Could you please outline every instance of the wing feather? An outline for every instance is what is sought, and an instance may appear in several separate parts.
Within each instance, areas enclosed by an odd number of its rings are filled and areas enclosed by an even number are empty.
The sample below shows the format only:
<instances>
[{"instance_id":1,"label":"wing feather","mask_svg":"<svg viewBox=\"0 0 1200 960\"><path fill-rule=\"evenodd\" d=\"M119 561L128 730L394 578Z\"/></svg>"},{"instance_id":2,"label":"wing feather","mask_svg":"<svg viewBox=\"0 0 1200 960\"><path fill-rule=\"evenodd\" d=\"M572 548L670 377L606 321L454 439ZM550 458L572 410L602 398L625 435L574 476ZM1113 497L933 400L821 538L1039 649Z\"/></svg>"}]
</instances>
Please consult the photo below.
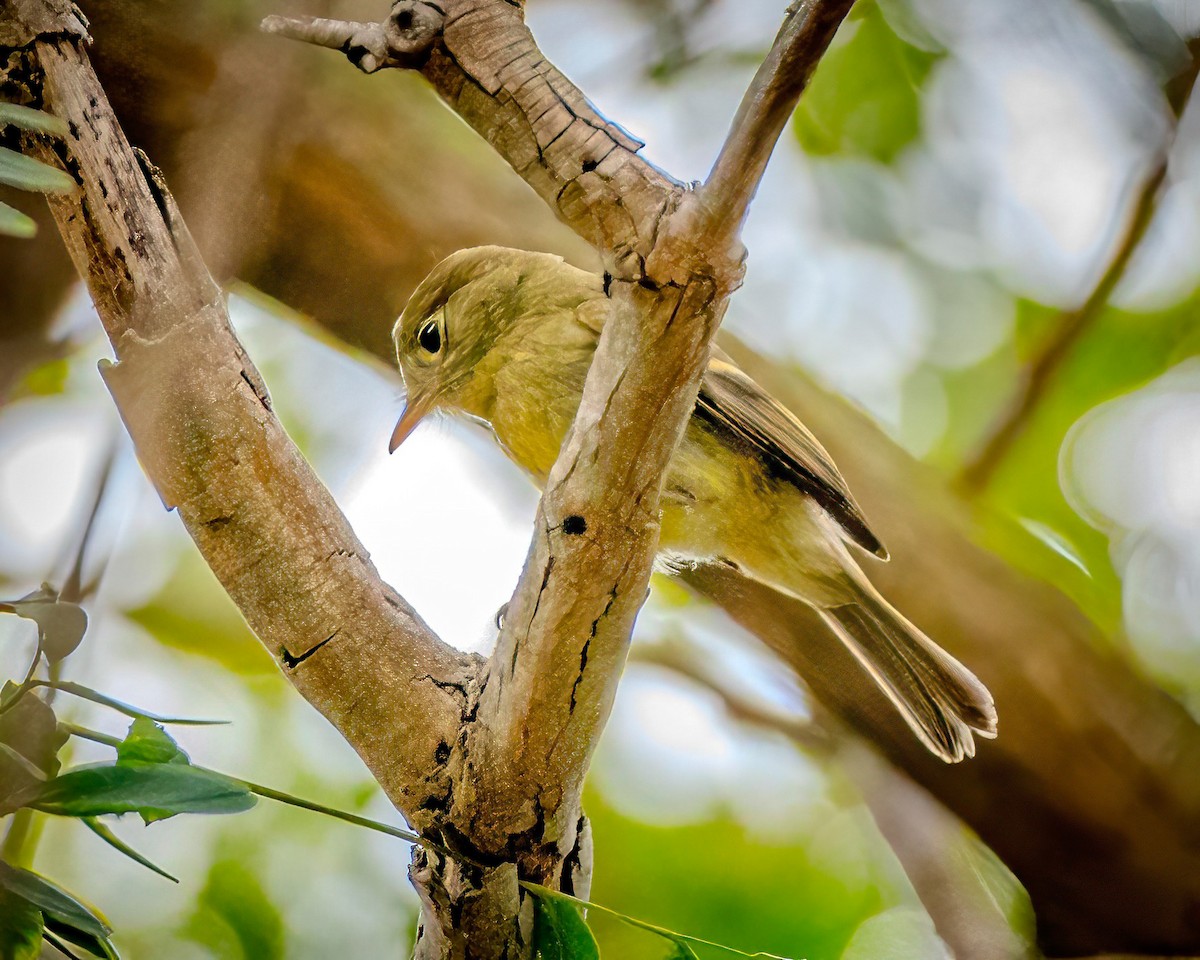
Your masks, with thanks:
<instances>
[{"instance_id":1,"label":"wing feather","mask_svg":"<svg viewBox=\"0 0 1200 960\"><path fill-rule=\"evenodd\" d=\"M721 352L715 349L702 381L695 414L760 457L772 474L787 481L812 498L841 526L848 538L869 552L884 559L888 556L886 549L871 529L832 459L811 432L788 410L771 396Z\"/></svg>"}]
</instances>

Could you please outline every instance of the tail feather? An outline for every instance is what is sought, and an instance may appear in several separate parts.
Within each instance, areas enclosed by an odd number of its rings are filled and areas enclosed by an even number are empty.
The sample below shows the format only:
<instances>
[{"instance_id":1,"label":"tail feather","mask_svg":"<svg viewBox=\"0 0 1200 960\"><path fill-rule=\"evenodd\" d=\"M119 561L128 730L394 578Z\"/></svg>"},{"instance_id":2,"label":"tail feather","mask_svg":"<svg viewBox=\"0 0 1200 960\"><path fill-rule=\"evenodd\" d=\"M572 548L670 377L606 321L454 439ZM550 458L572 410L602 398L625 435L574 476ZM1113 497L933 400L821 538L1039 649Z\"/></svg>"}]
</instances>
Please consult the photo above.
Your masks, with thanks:
<instances>
[{"instance_id":1,"label":"tail feather","mask_svg":"<svg viewBox=\"0 0 1200 960\"><path fill-rule=\"evenodd\" d=\"M996 737L997 717L992 696L985 686L964 666L930 640L865 583L852 584L856 595L851 603L819 609L820 614L884 690L916 734L935 754L951 764L975 755L974 733L987 738Z\"/></svg>"}]
</instances>

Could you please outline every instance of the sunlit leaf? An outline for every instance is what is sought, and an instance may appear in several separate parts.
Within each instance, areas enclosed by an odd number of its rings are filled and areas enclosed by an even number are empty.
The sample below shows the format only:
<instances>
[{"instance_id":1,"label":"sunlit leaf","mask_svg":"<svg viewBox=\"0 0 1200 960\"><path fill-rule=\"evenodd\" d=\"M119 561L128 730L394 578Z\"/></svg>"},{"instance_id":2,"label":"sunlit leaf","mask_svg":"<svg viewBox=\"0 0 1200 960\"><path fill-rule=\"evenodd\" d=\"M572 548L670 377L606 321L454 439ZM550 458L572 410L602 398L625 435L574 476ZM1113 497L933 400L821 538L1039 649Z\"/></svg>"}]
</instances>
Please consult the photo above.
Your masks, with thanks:
<instances>
[{"instance_id":1,"label":"sunlit leaf","mask_svg":"<svg viewBox=\"0 0 1200 960\"><path fill-rule=\"evenodd\" d=\"M80 605L58 599L44 584L41 589L27 596L14 601L0 602L0 612L8 612L37 623L43 651L50 661L58 661L70 655L79 646L87 627L87 615Z\"/></svg>"},{"instance_id":2,"label":"sunlit leaf","mask_svg":"<svg viewBox=\"0 0 1200 960\"><path fill-rule=\"evenodd\" d=\"M0 889L31 904L41 911L45 927L63 938L88 950L98 956L114 958L118 955L109 940L111 929L101 916L52 882L33 872L14 867L0 861Z\"/></svg>"},{"instance_id":3,"label":"sunlit leaf","mask_svg":"<svg viewBox=\"0 0 1200 960\"><path fill-rule=\"evenodd\" d=\"M543 892L534 892L535 901L534 954L540 960L598 960L600 954L595 938L584 919L580 908L570 900L553 896L548 889Z\"/></svg>"},{"instance_id":4,"label":"sunlit leaf","mask_svg":"<svg viewBox=\"0 0 1200 960\"><path fill-rule=\"evenodd\" d=\"M41 193L56 194L68 193L76 187L75 181L63 171L4 147L0 147L0 182L24 190Z\"/></svg>"},{"instance_id":5,"label":"sunlit leaf","mask_svg":"<svg viewBox=\"0 0 1200 960\"><path fill-rule=\"evenodd\" d=\"M176 883L180 883L177 878L155 864L123 841L106 825L94 818L85 817L81 820L88 828L106 843L124 855L157 874Z\"/></svg>"},{"instance_id":6,"label":"sunlit leaf","mask_svg":"<svg viewBox=\"0 0 1200 960\"><path fill-rule=\"evenodd\" d=\"M12 236L23 239L33 238L37 233L37 224L27 215L5 203L0 202L0 235Z\"/></svg>"},{"instance_id":7,"label":"sunlit leaf","mask_svg":"<svg viewBox=\"0 0 1200 960\"><path fill-rule=\"evenodd\" d=\"M11 125L31 132L44 133L65 138L69 133L68 126L62 119L44 111L12 103L0 102L0 127Z\"/></svg>"},{"instance_id":8,"label":"sunlit leaf","mask_svg":"<svg viewBox=\"0 0 1200 960\"><path fill-rule=\"evenodd\" d=\"M183 813L206 814L224 814L241 812L254 806L256 799L241 782L214 772L183 764L140 764L127 766L99 765L73 770L48 782L32 805L43 812L64 816L91 817L107 814L137 813L148 823Z\"/></svg>"},{"instance_id":9,"label":"sunlit leaf","mask_svg":"<svg viewBox=\"0 0 1200 960\"><path fill-rule=\"evenodd\" d=\"M919 89L937 56L905 42L892 29L874 2L860 3L844 31L849 38L836 43L823 58L794 116L795 134L807 152L822 155L842 153L870 157L887 164L916 137L920 129L920 104Z\"/></svg>"},{"instance_id":10,"label":"sunlit leaf","mask_svg":"<svg viewBox=\"0 0 1200 960\"><path fill-rule=\"evenodd\" d=\"M146 718L138 718L131 724L127 736L117 748L117 766L127 766L137 764L179 764L188 765L190 761L187 755L165 731L161 726Z\"/></svg>"},{"instance_id":11,"label":"sunlit leaf","mask_svg":"<svg viewBox=\"0 0 1200 960\"><path fill-rule=\"evenodd\" d=\"M0 888L0 959L5 960L35 960L41 955L43 922L41 910L28 900L6 889Z\"/></svg>"}]
</instances>

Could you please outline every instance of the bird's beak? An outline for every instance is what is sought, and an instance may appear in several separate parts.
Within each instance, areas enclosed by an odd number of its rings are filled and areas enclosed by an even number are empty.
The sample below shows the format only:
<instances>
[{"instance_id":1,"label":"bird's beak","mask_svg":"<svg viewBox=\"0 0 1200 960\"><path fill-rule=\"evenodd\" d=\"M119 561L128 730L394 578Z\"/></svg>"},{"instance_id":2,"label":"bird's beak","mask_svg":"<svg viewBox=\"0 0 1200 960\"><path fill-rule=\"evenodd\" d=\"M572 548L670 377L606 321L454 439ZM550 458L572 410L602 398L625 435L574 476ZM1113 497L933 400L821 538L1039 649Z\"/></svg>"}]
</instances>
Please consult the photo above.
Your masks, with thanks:
<instances>
[{"instance_id":1,"label":"bird's beak","mask_svg":"<svg viewBox=\"0 0 1200 960\"><path fill-rule=\"evenodd\" d=\"M394 429L389 444L389 453L394 453L424 417L428 411L430 404L429 400L419 395L407 397L405 408Z\"/></svg>"}]
</instances>

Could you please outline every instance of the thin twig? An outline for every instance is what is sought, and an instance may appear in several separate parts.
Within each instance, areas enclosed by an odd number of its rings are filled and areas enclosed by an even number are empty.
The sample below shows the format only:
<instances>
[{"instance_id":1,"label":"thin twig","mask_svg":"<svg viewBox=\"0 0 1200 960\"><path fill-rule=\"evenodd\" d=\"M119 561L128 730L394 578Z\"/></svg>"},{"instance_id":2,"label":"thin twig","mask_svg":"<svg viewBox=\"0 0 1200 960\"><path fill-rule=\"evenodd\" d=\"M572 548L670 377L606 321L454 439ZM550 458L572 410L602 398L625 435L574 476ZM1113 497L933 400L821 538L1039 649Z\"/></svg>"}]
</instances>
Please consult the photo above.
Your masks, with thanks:
<instances>
[{"instance_id":1,"label":"thin twig","mask_svg":"<svg viewBox=\"0 0 1200 960\"><path fill-rule=\"evenodd\" d=\"M766 58L759 68L741 103L726 140L701 192L714 226L719 230L734 232L740 227L760 182L776 142L792 113L801 94L839 26L851 8L854 0L802 0L789 7L783 24Z\"/></svg>"},{"instance_id":2,"label":"thin twig","mask_svg":"<svg viewBox=\"0 0 1200 960\"><path fill-rule=\"evenodd\" d=\"M1052 324L1052 331L1026 369L1019 390L973 458L965 465L959 476L959 485L969 493L977 493L986 488L1015 443L1024 432L1043 398L1056 378L1064 362L1081 338L1104 311L1113 292L1123 277L1152 220L1168 172L1169 158L1178 126L1200 72L1200 57L1194 56L1187 69L1172 81L1168 99L1176 118L1175 130L1161 148L1160 160L1144 181L1131 210L1124 232L1107 266L1082 305L1060 314Z\"/></svg>"}]
</instances>

